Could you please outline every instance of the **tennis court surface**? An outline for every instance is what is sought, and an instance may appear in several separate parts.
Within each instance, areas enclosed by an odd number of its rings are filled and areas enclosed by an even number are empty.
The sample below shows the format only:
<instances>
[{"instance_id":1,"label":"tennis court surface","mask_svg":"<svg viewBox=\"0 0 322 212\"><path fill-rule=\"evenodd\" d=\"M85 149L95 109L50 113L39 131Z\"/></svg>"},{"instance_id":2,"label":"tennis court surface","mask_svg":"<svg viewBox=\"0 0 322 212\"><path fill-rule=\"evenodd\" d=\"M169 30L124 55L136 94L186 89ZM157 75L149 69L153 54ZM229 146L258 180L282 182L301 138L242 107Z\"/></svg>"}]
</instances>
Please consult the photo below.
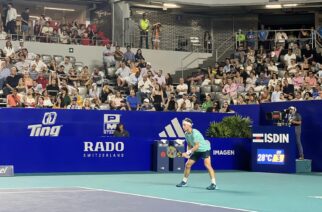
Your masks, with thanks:
<instances>
[{"instance_id":1,"label":"tennis court surface","mask_svg":"<svg viewBox=\"0 0 322 212\"><path fill-rule=\"evenodd\" d=\"M0 211L9 212L56 212L75 211L79 212L124 211L133 211L142 212L151 211L155 212L162 211L196 211L200 212L216 211L221 212L244 211L322 211L322 174L299 175L241 172L218 172L217 177L219 189L214 191L209 191L205 189L209 182L207 173L192 173L189 182L189 186L184 188L176 188L175 184L181 180L182 175L174 173L162 174L148 172L146 173L115 173L93 174L47 175L24 175L8 178L0 178Z\"/></svg>"}]
</instances>

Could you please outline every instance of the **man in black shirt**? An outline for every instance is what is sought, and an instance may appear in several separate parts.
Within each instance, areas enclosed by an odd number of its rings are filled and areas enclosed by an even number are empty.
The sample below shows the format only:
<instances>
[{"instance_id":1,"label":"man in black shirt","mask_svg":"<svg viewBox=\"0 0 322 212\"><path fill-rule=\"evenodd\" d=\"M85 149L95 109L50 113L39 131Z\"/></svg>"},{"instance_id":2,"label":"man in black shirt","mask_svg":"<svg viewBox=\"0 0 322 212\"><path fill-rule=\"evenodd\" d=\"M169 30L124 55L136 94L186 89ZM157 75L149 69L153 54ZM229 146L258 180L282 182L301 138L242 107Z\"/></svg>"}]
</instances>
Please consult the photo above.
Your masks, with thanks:
<instances>
[{"instance_id":1,"label":"man in black shirt","mask_svg":"<svg viewBox=\"0 0 322 212\"><path fill-rule=\"evenodd\" d=\"M19 81L21 77L20 75L17 75L17 69L15 66L11 68L11 75L7 77L6 82L3 84L5 85L3 89L3 92L6 97L12 90L18 86Z\"/></svg>"},{"instance_id":2,"label":"man in black shirt","mask_svg":"<svg viewBox=\"0 0 322 212\"><path fill-rule=\"evenodd\" d=\"M286 98L288 98L289 95L294 95L294 85L288 83L288 80L285 78L283 81L284 86L283 87L283 93L284 93Z\"/></svg>"},{"instance_id":3,"label":"man in black shirt","mask_svg":"<svg viewBox=\"0 0 322 212\"><path fill-rule=\"evenodd\" d=\"M289 108L290 113L289 111L288 121L290 125L295 127L296 140L300 158L298 159L302 160L304 159L303 146L302 148L301 137L301 131L302 119L300 114L298 113L296 108L292 106L290 107Z\"/></svg>"}]
</instances>

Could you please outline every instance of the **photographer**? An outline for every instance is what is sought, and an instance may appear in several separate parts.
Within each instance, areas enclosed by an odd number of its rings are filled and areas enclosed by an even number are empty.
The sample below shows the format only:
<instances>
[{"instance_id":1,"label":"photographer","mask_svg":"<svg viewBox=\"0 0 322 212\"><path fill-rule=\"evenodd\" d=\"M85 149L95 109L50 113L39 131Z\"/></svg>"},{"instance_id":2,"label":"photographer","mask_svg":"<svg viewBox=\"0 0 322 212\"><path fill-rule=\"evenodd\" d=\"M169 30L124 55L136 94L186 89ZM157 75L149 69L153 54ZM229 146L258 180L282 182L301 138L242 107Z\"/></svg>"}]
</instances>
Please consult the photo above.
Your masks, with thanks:
<instances>
[{"instance_id":1,"label":"photographer","mask_svg":"<svg viewBox=\"0 0 322 212\"><path fill-rule=\"evenodd\" d=\"M288 118L288 122L290 126L294 126L295 128L296 140L300 158L298 159L303 160L304 158L303 149L301 141L301 130L302 120L301 116L297 111L297 109L293 106L292 106L288 108L288 113L289 111Z\"/></svg>"}]
</instances>

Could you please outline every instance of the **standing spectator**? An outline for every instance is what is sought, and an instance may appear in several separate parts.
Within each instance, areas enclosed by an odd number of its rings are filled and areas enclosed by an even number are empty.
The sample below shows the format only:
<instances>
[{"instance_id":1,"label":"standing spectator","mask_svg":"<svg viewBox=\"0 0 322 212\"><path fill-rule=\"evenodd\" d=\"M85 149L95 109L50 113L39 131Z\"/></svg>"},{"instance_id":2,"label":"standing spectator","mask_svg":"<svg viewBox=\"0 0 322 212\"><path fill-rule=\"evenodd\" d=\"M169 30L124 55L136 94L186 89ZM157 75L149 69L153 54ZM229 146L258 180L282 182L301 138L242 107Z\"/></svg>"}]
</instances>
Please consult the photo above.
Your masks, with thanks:
<instances>
[{"instance_id":1,"label":"standing spectator","mask_svg":"<svg viewBox=\"0 0 322 212\"><path fill-rule=\"evenodd\" d=\"M12 3L8 3L8 9L7 13L6 22L7 33L12 34L12 35L16 34L16 24L17 12L15 8L13 8L13 4Z\"/></svg>"},{"instance_id":2,"label":"standing spectator","mask_svg":"<svg viewBox=\"0 0 322 212\"><path fill-rule=\"evenodd\" d=\"M275 42L277 46L285 47L285 44L288 39L288 38L287 34L283 31L282 32L282 28L280 28L280 32L279 30L275 35Z\"/></svg>"},{"instance_id":3,"label":"standing spectator","mask_svg":"<svg viewBox=\"0 0 322 212\"><path fill-rule=\"evenodd\" d=\"M250 29L250 31L246 33L247 43L247 47L255 48L256 40L256 33L252 30L254 29Z\"/></svg>"},{"instance_id":4,"label":"standing spectator","mask_svg":"<svg viewBox=\"0 0 322 212\"><path fill-rule=\"evenodd\" d=\"M148 49L149 48L148 43L148 34L150 26L150 23L146 16L147 16L145 12L144 14L143 12L142 19L141 18L139 23L140 35L140 48L143 48L143 41L145 38L146 45L146 49Z\"/></svg>"},{"instance_id":5,"label":"standing spectator","mask_svg":"<svg viewBox=\"0 0 322 212\"><path fill-rule=\"evenodd\" d=\"M209 31L205 31L204 36L204 51L208 53L211 53L212 51L212 39L211 35Z\"/></svg>"},{"instance_id":6,"label":"standing spectator","mask_svg":"<svg viewBox=\"0 0 322 212\"><path fill-rule=\"evenodd\" d=\"M8 10L8 6L3 0L2 3L2 11L0 12L1 14L1 18L2 24L1 24L3 27L5 32L7 32L6 23L7 14Z\"/></svg>"},{"instance_id":7,"label":"standing spectator","mask_svg":"<svg viewBox=\"0 0 322 212\"><path fill-rule=\"evenodd\" d=\"M112 45L108 44L107 43L106 48L103 52L103 60L105 69L109 68L110 67L115 64L114 52L111 50L111 46Z\"/></svg>"},{"instance_id":8,"label":"standing spectator","mask_svg":"<svg viewBox=\"0 0 322 212\"><path fill-rule=\"evenodd\" d=\"M166 81L165 76L162 75L162 72L164 71L160 70L159 69L158 74L155 75L153 79L157 81L156 82L162 87L160 88L164 88L166 84Z\"/></svg>"},{"instance_id":9,"label":"standing spectator","mask_svg":"<svg viewBox=\"0 0 322 212\"><path fill-rule=\"evenodd\" d=\"M265 48L263 49L268 49L268 44L267 40L269 32L268 31L264 29L264 25L262 23L260 31L258 32L259 46L261 46L261 45Z\"/></svg>"},{"instance_id":10,"label":"standing spectator","mask_svg":"<svg viewBox=\"0 0 322 212\"><path fill-rule=\"evenodd\" d=\"M40 34L41 30L41 26L39 20L36 20L34 26L33 30L34 34L36 37L37 38Z\"/></svg>"},{"instance_id":11,"label":"standing spectator","mask_svg":"<svg viewBox=\"0 0 322 212\"><path fill-rule=\"evenodd\" d=\"M26 34L28 37L29 33L29 16L30 10L29 8L25 8L24 12L21 13L21 29L24 37Z\"/></svg>"},{"instance_id":12,"label":"standing spectator","mask_svg":"<svg viewBox=\"0 0 322 212\"><path fill-rule=\"evenodd\" d=\"M154 107L156 110L157 111L162 111L163 109L164 102L163 91L160 85L157 83L152 93L151 97Z\"/></svg>"},{"instance_id":13,"label":"standing spectator","mask_svg":"<svg viewBox=\"0 0 322 212\"><path fill-rule=\"evenodd\" d=\"M49 21L48 21L44 24L46 25L42 27L41 32L41 36L43 37L42 39L43 41L48 43L50 40L50 38L53 33L53 26L52 28L49 24Z\"/></svg>"},{"instance_id":14,"label":"standing spectator","mask_svg":"<svg viewBox=\"0 0 322 212\"><path fill-rule=\"evenodd\" d=\"M152 43L153 49L158 50L159 50L160 46L160 37L161 27L161 23L157 22L159 23L154 24L152 28Z\"/></svg>"},{"instance_id":15,"label":"standing spectator","mask_svg":"<svg viewBox=\"0 0 322 212\"><path fill-rule=\"evenodd\" d=\"M236 37L237 47L241 47L239 46L245 47L246 36L245 35L240 28L236 34Z\"/></svg>"}]
</instances>

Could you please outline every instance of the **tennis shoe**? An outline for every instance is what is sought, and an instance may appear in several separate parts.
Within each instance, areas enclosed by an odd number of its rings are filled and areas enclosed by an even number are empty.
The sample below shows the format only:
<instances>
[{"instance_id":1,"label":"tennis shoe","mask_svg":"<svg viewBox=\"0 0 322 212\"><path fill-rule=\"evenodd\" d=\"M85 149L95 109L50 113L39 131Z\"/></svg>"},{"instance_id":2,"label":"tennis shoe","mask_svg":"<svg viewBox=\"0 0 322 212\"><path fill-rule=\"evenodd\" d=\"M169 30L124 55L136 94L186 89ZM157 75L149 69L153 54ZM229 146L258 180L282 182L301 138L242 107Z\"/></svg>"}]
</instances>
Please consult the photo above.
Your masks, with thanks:
<instances>
[{"instance_id":1,"label":"tennis shoe","mask_svg":"<svg viewBox=\"0 0 322 212\"><path fill-rule=\"evenodd\" d=\"M210 186L209 186L205 189L210 190L215 190L216 188L216 184L211 183Z\"/></svg>"},{"instance_id":2,"label":"tennis shoe","mask_svg":"<svg viewBox=\"0 0 322 212\"><path fill-rule=\"evenodd\" d=\"M183 187L187 186L187 183L183 181L180 182L180 183L175 186L178 187Z\"/></svg>"}]
</instances>

